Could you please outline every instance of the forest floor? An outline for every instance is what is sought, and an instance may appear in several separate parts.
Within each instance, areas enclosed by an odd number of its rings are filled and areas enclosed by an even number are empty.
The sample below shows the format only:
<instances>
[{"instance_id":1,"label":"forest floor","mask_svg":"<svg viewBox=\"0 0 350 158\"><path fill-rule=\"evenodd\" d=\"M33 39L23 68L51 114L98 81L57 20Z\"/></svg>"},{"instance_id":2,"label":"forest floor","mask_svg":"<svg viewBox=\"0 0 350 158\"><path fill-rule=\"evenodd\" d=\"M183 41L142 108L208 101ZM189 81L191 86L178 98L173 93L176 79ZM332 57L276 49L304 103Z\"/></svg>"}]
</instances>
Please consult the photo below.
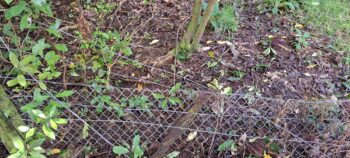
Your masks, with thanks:
<instances>
[{"instance_id":1,"label":"forest floor","mask_svg":"<svg viewBox=\"0 0 350 158\"><path fill-rule=\"evenodd\" d=\"M331 48L331 37L306 24L300 24L300 19L293 14L286 12L275 15L268 12L260 13L257 9L258 4L254 1L247 1L235 5L239 23L237 33L215 33L209 25L201 43L203 49L193 54L190 60L183 62L169 63L159 68L178 75L171 75L164 73L152 73L149 67L138 68L130 67L115 67L113 72L137 79L145 79L165 85L173 84L186 78L200 84L205 85L214 79L219 80L223 85L232 87L236 93L252 93L271 98L298 99L328 99L332 97L345 98L348 92L348 87L344 86L347 82L348 66L344 64L345 53L340 53ZM151 2L147 5L141 2L131 1L125 1L117 10L101 18L87 9L83 11L92 28L115 29L123 35L128 32L132 39L131 46L134 54L133 58L148 66L149 64L158 57L165 55L168 51L175 47L176 43L186 29L186 24L190 17L192 3L188 1L163 1ZM312 35L307 41L309 45L300 50L296 50L293 44L298 36L295 31L297 27ZM268 40L272 37L271 47L275 50L275 54L263 54L265 48L262 43ZM68 17L68 13L58 17L70 21L75 20ZM208 67L208 61L219 63L212 67ZM190 88L201 89L198 85L191 85L187 83ZM232 43L236 51L232 53L231 46L225 42ZM129 80L121 83L129 85ZM68 9L61 12L69 12Z\"/></svg>"},{"instance_id":2,"label":"forest floor","mask_svg":"<svg viewBox=\"0 0 350 158\"><path fill-rule=\"evenodd\" d=\"M338 51L334 46L335 38L306 22L303 17L308 13L301 11L293 11L282 10L274 15L269 11L259 12L259 1L254 0L242 1L235 1L232 5L234 6L238 28L236 32L227 32L221 33L214 31L213 26L208 26L201 42L201 48L191 56L190 60L182 61L174 60L156 68L152 66L152 62L173 49L186 30L192 12L192 1L184 0L123 0L103 2L86 1L78 4L70 0L61 1L53 1L52 7L56 17L62 21L61 25L64 38L59 40L52 38L45 30L29 33L30 37L36 41L44 36L50 44L59 42L69 44L69 50L64 56L64 60L58 69L64 73L65 78L57 78L52 81L67 83L83 83L94 80L99 72L95 71L90 71L83 75L78 75L81 71L69 68L80 66L81 60L79 55L82 53L80 40L76 37L75 32L79 31L82 36L91 36L96 29L105 31L112 30L119 32L122 38L128 36L131 40L130 46L133 54L127 57L117 56L136 63L131 65L118 63L112 67L110 82L112 85L130 88L168 89L177 83L181 83L184 87L195 90L215 91L206 85L215 81L224 87L231 87L234 93L280 99L323 100L348 99L350 90L349 69L350 60L347 56L347 50ZM294 48L300 37L306 33L311 35L304 40L307 44L298 49ZM38 20L39 25L48 25L54 22L54 18L44 18ZM7 71L10 66L1 62L1 71ZM275 50L266 54L266 48ZM228 1L222 1L220 6L225 3L231 3ZM4 21L4 17L0 16L0 21ZM22 32L21 37L27 36ZM299 34L296 30L300 31L304 34ZM6 49L1 45L1 50Z\"/></svg>"}]
</instances>

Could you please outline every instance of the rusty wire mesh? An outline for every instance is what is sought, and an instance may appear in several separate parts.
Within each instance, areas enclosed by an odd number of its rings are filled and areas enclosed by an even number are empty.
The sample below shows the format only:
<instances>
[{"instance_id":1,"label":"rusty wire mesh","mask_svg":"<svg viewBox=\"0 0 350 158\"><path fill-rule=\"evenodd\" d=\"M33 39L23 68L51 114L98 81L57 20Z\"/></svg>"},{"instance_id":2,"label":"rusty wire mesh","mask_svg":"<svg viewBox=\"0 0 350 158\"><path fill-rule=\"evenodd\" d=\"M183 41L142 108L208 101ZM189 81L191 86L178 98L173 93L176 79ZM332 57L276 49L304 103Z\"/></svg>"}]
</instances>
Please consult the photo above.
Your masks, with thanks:
<instances>
[{"instance_id":1,"label":"rusty wire mesh","mask_svg":"<svg viewBox=\"0 0 350 158\"><path fill-rule=\"evenodd\" d=\"M317 101L283 100L265 98L246 95L234 95L229 97L213 93L187 90L182 91L177 95L184 103L175 106L169 104L167 110L160 107L160 102L151 95L156 92L167 94L167 90L153 89L139 89L114 88L101 94L94 87L82 85L69 85L74 87L75 91L74 95L68 99L70 106L70 111L66 110L62 117L69 119L69 124L61 127L58 131L57 140L48 142L46 148L62 148L72 143L90 146L100 152L110 152L112 147L106 140L115 145L120 145L125 142L130 143L137 132L140 136L143 142L148 143L147 153L151 154L160 145L171 129L177 128L184 132L171 147L171 151L180 151L182 155L205 157L209 155L213 157L222 157L236 153L236 157L260 155L265 151L279 157L342 157L349 156L349 115L350 107L348 101ZM134 97L143 97L148 98L144 109L128 106L124 109L125 115L120 117L112 108L107 106L103 107L103 112L96 112L97 105L91 104L91 100L100 95L107 95L111 97L113 102L120 104L127 104ZM12 97L13 102L19 107L32 100L32 95L25 91L15 92L7 89L8 95ZM209 101L202 105L200 112L196 113L187 112L193 104L197 96L207 94ZM237 145L237 152L219 152L217 147L227 139L233 139ZM195 119L188 127L178 126L176 120L189 114L194 115ZM83 138L82 133L85 123L89 124L91 128L87 137ZM186 141L188 134L196 132L197 136L191 141ZM23 119L31 123L27 116L23 113ZM75 117L72 112L78 114L79 118Z\"/></svg>"}]
</instances>

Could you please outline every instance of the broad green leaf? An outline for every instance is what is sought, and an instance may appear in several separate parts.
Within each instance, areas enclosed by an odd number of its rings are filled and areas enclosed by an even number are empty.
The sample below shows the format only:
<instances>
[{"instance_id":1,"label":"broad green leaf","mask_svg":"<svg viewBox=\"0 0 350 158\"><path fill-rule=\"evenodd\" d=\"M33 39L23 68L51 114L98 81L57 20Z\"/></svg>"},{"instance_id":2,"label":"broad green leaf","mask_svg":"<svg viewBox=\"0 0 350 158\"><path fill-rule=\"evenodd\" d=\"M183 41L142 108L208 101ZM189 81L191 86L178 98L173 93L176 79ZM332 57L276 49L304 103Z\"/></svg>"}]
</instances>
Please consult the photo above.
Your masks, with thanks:
<instances>
[{"instance_id":1,"label":"broad green leaf","mask_svg":"<svg viewBox=\"0 0 350 158\"><path fill-rule=\"evenodd\" d=\"M45 59L49 66L50 66L54 67L56 63L60 60L60 56L55 53L54 51L51 51L49 52L45 55Z\"/></svg>"},{"instance_id":2,"label":"broad green leaf","mask_svg":"<svg viewBox=\"0 0 350 158\"><path fill-rule=\"evenodd\" d=\"M54 116L54 115L57 111L57 107L56 102L50 102L50 105L47 107L51 107L49 108L49 112L48 116L50 117Z\"/></svg>"},{"instance_id":3,"label":"broad green leaf","mask_svg":"<svg viewBox=\"0 0 350 158\"><path fill-rule=\"evenodd\" d=\"M167 99L163 100L161 103L161 107L164 109L168 108L167 107L168 102Z\"/></svg>"},{"instance_id":4,"label":"broad green leaf","mask_svg":"<svg viewBox=\"0 0 350 158\"><path fill-rule=\"evenodd\" d=\"M24 2L26 1L20 1L17 5L13 6L6 11L5 12L5 19L8 20L9 20L14 17L19 15L24 11L26 3Z\"/></svg>"},{"instance_id":5,"label":"broad green leaf","mask_svg":"<svg viewBox=\"0 0 350 158\"><path fill-rule=\"evenodd\" d=\"M22 140L18 138L13 138L13 144L16 149L18 149L18 151L23 152L25 151L24 144Z\"/></svg>"},{"instance_id":6,"label":"broad green leaf","mask_svg":"<svg viewBox=\"0 0 350 158\"><path fill-rule=\"evenodd\" d=\"M34 136L35 132L36 132L36 128L32 128L30 129L29 129L25 136L26 141L27 140Z\"/></svg>"},{"instance_id":7,"label":"broad green leaf","mask_svg":"<svg viewBox=\"0 0 350 158\"><path fill-rule=\"evenodd\" d=\"M53 17L53 13L51 9L50 4L46 3L41 6L43 7L38 7L38 9L49 16Z\"/></svg>"},{"instance_id":8,"label":"broad green leaf","mask_svg":"<svg viewBox=\"0 0 350 158\"><path fill-rule=\"evenodd\" d=\"M45 39L40 39L33 47L32 49L32 53L35 55L41 55L39 56L43 57L43 51L48 48L50 48L50 45L46 43L45 44Z\"/></svg>"},{"instance_id":9,"label":"broad green leaf","mask_svg":"<svg viewBox=\"0 0 350 158\"><path fill-rule=\"evenodd\" d=\"M31 112L36 116L40 118L45 119L47 118L45 114L40 110L36 109L31 110Z\"/></svg>"},{"instance_id":10,"label":"broad green leaf","mask_svg":"<svg viewBox=\"0 0 350 158\"><path fill-rule=\"evenodd\" d=\"M178 83L172 87L169 92L171 94L175 94L181 87L181 83Z\"/></svg>"},{"instance_id":11,"label":"broad green leaf","mask_svg":"<svg viewBox=\"0 0 350 158\"><path fill-rule=\"evenodd\" d=\"M10 155L6 158L22 158L24 155L21 154L23 153L17 152L15 153Z\"/></svg>"},{"instance_id":12,"label":"broad green leaf","mask_svg":"<svg viewBox=\"0 0 350 158\"><path fill-rule=\"evenodd\" d=\"M57 124L62 125L69 123L68 122L68 120L67 119L59 118L57 119L53 119Z\"/></svg>"},{"instance_id":13,"label":"broad green leaf","mask_svg":"<svg viewBox=\"0 0 350 158\"><path fill-rule=\"evenodd\" d=\"M39 147L44 143L45 139L38 139L30 141L29 146L31 147L29 148L34 148Z\"/></svg>"},{"instance_id":14,"label":"broad green leaf","mask_svg":"<svg viewBox=\"0 0 350 158\"><path fill-rule=\"evenodd\" d=\"M21 31L22 31L27 28L30 28L31 24L29 22L30 14L25 14L27 15L22 16L20 22L20 27Z\"/></svg>"},{"instance_id":15,"label":"broad green leaf","mask_svg":"<svg viewBox=\"0 0 350 158\"><path fill-rule=\"evenodd\" d=\"M133 152L134 156L132 156L136 158L140 158L144 155L144 151L140 148L142 147L138 146L134 149L133 148Z\"/></svg>"},{"instance_id":16,"label":"broad green leaf","mask_svg":"<svg viewBox=\"0 0 350 158\"><path fill-rule=\"evenodd\" d=\"M53 22L52 26L51 24L47 30L48 32L58 38L62 38L62 36L58 29L59 29L61 22L61 20L56 20L54 24Z\"/></svg>"},{"instance_id":17,"label":"broad green leaf","mask_svg":"<svg viewBox=\"0 0 350 158\"><path fill-rule=\"evenodd\" d=\"M129 150L126 148L122 146L114 146L116 147L112 147L114 148L112 149L114 154L117 154L118 156L122 156L121 155L129 153Z\"/></svg>"},{"instance_id":18,"label":"broad green leaf","mask_svg":"<svg viewBox=\"0 0 350 158\"><path fill-rule=\"evenodd\" d=\"M129 56L133 54L131 48L130 47L126 47L121 50L121 51L124 55Z\"/></svg>"},{"instance_id":19,"label":"broad green leaf","mask_svg":"<svg viewBox=\"0 0 350 158\"><path fill-rule=\"evenodd\" d=\"M59 51L64 52L68 52L68 49L66 45L64 44L55 44L55 48Z\"/></svg>"},{"instance_id":20,"label":"broad green leaf","mask_svg":"<svg viewBox=\"0 0 350 158\"><path fill-rule=\"evenodd\" d=\"M10 62L11 62L13 66L17 68L18 67L20 63L18 59L18 57L15 53L11 52L10 52L9 56Z\"/></svg>"},{"instance_id":21,"label":"broad green leaf","mask_svg":"<svg viewBox=\"0 0 350 158\"><path fill-rule=\"evenodd\" d=\"M45 125L43 125L42 128L45 135L50 138L54 140L55 140L55 134L50 128Z\"/></svg>"},{"instance_id":22,"label":"broad green leaf","mask_svg":"<svg viewBox=\"0 0 350 158\"><path fill-rule=\"evenodd\" d=\"M154 98L158 100L158 99L162 99L166 98L163 94L159 93L154 93L152 94Z\"/></svg>"},{"instance_id":23,"label":"broad green leaf","mask_svg":"<svg viewBox=\"0 0 350 158\"><path fill-rule=\"evenodd\" d=\"M19 126L18 129L20 132L27 132L30 128L26 126Z\"/></svg>"},{"instance_id":24,"label":"broad green leaf","mask_svg":"<svg viewBox=\"0 0 350 158\"><path fill-rule=\"evenodd\" d=\"M231 147L234 143L234 141L230 139L231 140L226 140L225 142L220 145L219 146L218 151L224 151L230 149Z\"/></svg>"},{"instance_id":25,"label":"broad green leaf","mask_svg":"<svg viewBox=\"0 0 350 158\"><path fill-rule=\"evenodd\" d=\"M45 158L47 157L38 152L30 152L30 154L31 158Z\"/></svg>"},{"instance_id":26,"label":"broad green leaf","mask_svg":"<svg viewBox=\"0 0 350 158\"><path fill-rule=\"evenodd\" d=\"M132 148L133 150L140 145L140 137L141 136L137 135L133 138Z\"/></svg>"},{"instance_id":27,"label":"broad green leaf","mask_svg":"<svg viewBox=\"0 0 350 158\"><path fill-rule=\"evenodd\" d=\"M45 4L46 4L46 0L31 0L31 2L35 4L36 5L37 5L41 7Z\"/></svg>"},{"instance_id":28,"label":"broad green leaf","mask_svg":"<svg viewBox=\"0 0 350 158\"><path fill-rule=\"evenodd\" d=\"M64 91L55 95L56 97L61 98L67 97L71 96L74 92L75 91L67 90L69 91Z\"/></svg>"},{"instance_id":29,"label":"broad green leaf","mask_svg":"<svg viewBox=\"0 0 350 158\"><path fill-rule=\"evenodd\" d=\"M21 61L20 62L21 66L26 66L32 62L35 62L36 58L34 55L25 55Z\"/></svg>"},{"instance_id":30,"label":"broad green leaf","mask_svg":"<svg viewBox=\"0 0 350 158\"><path fill-rule=\"evenodd\" d=\"M50 126L55 130L59 129L58 128L58 124L57 126L56 122L54 122L51 118L50 120L49 123L50 121Z\"/></svg>"},{"instance_id":31,"label":"broad green leaf","mask_svg":"<svg viewBox=\"0 0 350 158\"><path fill-rule=\"evenodd\" d=\"M171 97L167 99L169 100L169 102L173 105L179 104L182 103L181 99L180 99L176 97Z\"/></svg>"},{"instance_id":32,"label":"broad green leaf","mask_svg":"<svg viewBox=\"0 0 350 158\"><path fill-rule=\"evenodd\" d=\"M8 4L12 3L13 0L6 0L4 1Z\"/></svg>"},{"instance_id":33,"label":"broad green leaf","mask_svg":"<svg viewBox=\"0 0 350 158\"><path fill-rule=\"evenodd\" d=\"M10 87L14 86L18 84L17 78L15 78L13 79L8 81L7 83L8 87Z\"/></svg>"},{"instance_id":34,"label":"broad green leaf","mask_svg":"<svg viewBox=\"0 0 350 158\"><path fill-rule=\"evenodd\" d=\"M25 75L18 75L17 77L17 81L21 86L26 87L27 86L27 82L25 77L23 76Z\"/></svg>"},{"instance_id":35,"label":"broad green leaf","mask_svg":"<svg viewBox=\"0 0 350 158\"><path fill-rule=\"evenodd\" d=\"M44 80L48 78L49 77L51 73L47 71L42 73L41 72L38 76L39 81L40 80Z\"/></svg>"},{"instance_id":36,"label":"broad green leaf","mask_svg":"<svg viewBox=\"0 0 350 158\"><path fill-rule=\"evenodd\" d=\"M179 156L180 152L176 151L170 153L165 157L168 158L175 158Z\"/></svg>"},{"instance_id":37,"label":"broad green leaf","mask_svg":"<svg viewBox=\"0 0 350 158\"><path fill-rule=\"evenodd\" d=\"M22 112L28 112L28 111L33 109L37 107L39 105L34 102L31 102L25 105L20 108Z\"/></svg>"},{"instance_id":38,"label":"broad green leaf","mask_svg":"<svg viewBox=\"0 0 350 158\"><path fill-rule=\"evenodd\" d=\"M34 94L33 98L35 101L40 103L48 99L50 97L46 95L41 95L41 90L39 88L35 88L37 89L34 89Z\"/></svg>"}]
</instances>

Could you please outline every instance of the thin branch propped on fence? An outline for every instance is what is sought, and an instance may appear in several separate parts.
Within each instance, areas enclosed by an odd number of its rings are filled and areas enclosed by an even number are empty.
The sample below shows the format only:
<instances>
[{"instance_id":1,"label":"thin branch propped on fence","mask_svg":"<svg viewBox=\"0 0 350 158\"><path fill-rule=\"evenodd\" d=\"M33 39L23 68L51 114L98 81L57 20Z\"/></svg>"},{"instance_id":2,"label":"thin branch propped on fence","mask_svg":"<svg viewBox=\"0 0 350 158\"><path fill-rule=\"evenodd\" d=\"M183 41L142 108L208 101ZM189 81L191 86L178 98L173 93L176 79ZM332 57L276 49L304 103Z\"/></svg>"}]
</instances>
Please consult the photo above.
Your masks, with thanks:
<instances>
[{"instance_id":1,"label":"thin branch propped on fence","mask_svg":"<svg viewBox=\"0 0 350 158\"><path fill-rule=\"evenodd\" d=\"M167 136L163 141L160 146L157 150L152 156L152 158L161 158L165 157L170 148L174 143L186 130L180 129L183 128L188 128L190 124L194 121L196 117L196 113L198 113L202 108L209 100L209 98L208 94L198 94L198 96L194 102L193 106L188 110L188 113L184 114L183 115L183 116L176 120L174 124L174 127L181 127L179 128L170 128Z\"/></svg>"},{"instance_id":2,"label":"thin branch propped on fence","mask_svg":"<svg viewBox=\"0 0 350 158\"><path fill-rule=\"evenodd\" d=\"M2 143L4 144L9 153L13 153L17 150L16 149L13 144L13 140L16 139L22 140L22 136L20 132L18 131L17 127L25 125L25 124L17 110L15 106L5 92L2 86L0 86L0 135Z\"/></svg>"}]
</instances>

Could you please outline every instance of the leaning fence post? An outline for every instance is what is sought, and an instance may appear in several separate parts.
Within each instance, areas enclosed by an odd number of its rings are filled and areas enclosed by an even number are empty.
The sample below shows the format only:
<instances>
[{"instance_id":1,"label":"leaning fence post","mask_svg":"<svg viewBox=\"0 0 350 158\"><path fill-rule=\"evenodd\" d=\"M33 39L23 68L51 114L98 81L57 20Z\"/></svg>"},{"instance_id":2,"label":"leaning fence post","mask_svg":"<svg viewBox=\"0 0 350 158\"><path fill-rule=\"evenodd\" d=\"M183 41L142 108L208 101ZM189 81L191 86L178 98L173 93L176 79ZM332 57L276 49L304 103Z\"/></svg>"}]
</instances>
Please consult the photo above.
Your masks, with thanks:
<instances>
[{"instance_id":1,"label":"leaning fence post","mask_svg":"<svg viewBox=\"0 0 350 158\"><path fill-rule=\"evenodd\" d=\"M6 148L9 152L9 153L13 153L17 151L13 144L13 139L19 138L18 139L22 140L22 137L20 133L17 128L18 127L25 124L17 110L15 106L5 92L2 86L0 84L0 137L2 142Z\"/></svg>"}]
</instances>

